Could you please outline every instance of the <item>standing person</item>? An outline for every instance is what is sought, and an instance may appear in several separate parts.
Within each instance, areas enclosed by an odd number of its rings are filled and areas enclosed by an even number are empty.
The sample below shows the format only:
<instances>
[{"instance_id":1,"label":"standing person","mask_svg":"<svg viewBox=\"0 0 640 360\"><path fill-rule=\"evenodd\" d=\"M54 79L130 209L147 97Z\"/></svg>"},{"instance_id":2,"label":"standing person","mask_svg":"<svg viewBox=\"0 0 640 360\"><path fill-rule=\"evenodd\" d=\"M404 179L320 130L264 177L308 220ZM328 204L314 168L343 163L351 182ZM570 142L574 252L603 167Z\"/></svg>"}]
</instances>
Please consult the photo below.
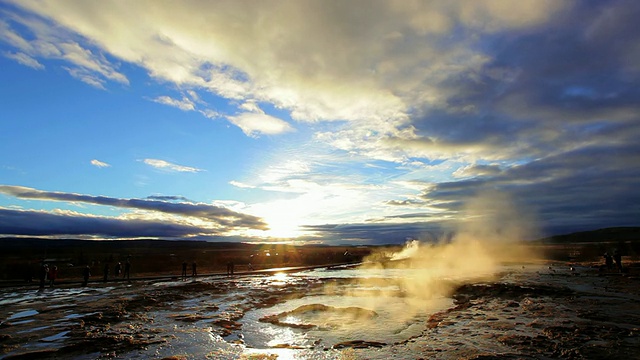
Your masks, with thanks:
<instances>
[{"instance_id":1,"label":"standing person","mask_svg":"<svg viewBox=\"0 0 640 360\"><path fill-rule=\"evenodd\" d=\"M103 281L106 283L108 281L109 269L109 262L105 263L103 270Z\"/></svg>"},{"instance_id":2,"label":"standing person","mask_svg":"<svg viewBox=\"0 0 640 360\"><path fill-rule=\"evenodd\" d=\"M121 262L118 262L115 267L115 272L114 274L115 278L119 278L119 277L121 274L122 270L122 266Z\"/></svg>"},{"instance_id":3,"label":"standing person","mask_svg":"<svg viewBox=\"0 0 640 360\"><path fill-rule=\"evenodd\" d=\"M621 261L621 256L620 252L616 249L614 252L613 258L615 262L616 267L621 273L623 270L623 269Z\"/></svg>"},{"instance_id":4,"label":"standing person","mask_svg":"<svg viewBox=\"0 0 640 360\"><path fill-rule=\"evenodd\" d=\"M123 278L126 278L130 283L130 274L131 264L129 259L126 260L124 271Z\"/></svg>"},{"instance_id":5,"label":"standing person","mask_svg":"<svg viewBox=\"0 0 640 360\"><path fill-rule=\"evenodd\" d=\"M50 287L53 287L58 274L58 270L57 266L53 266L49 271L48 273L48 277L50 282Z\"/></svg>"},{"instance_id":6,"label":"standing person","mask_svg":"<svg viewBox=\"0 0 640 360\"><path fill-rule=\"evenodd\" d=\"M43 262L40 267L38 275L39 279L39 287L40 291L44 290L46 277L47 277L48 269L47 265Z\"/></svg>"},{"instance_id":7,"label":"standing person","mask_svg":"<svg viewBox=\"0 0 640 360\"><path fill-rule=\"evenodd\" d=\"M613 266L613 259L611 255L608 252L604 254L606 267L608 271L612 270Z\"/></svg>"},{"instance_id":8,"label":"standing person","mask_svg":"<svg viewBox=\"0 0 640 360\"><path fill-rule=\"evenodd\" d=\"M89 264L88 266L87 264L83 270L83 281L82 286L85 287L87 286L90 275L91 276Z\"/></svg>"},{"instance_id":9,"label":"standing person","mask_svg":"<svg viewBox=\"0 0 640 360\"><path fill-rule=\"evenodd\" d=\"M182 264L182 272L181 277L182 275L182 280L185 281L187 276L187 263L185 259Z\"/></svg>"},{"instance_id":10,"label":"standing person","mask_svg":"<svg viewBox=\"0 0 640 360\"><path fill-rule=\"evenodd\" d=\"M195 261L193 261L192 266L192 277L196 278L195 277L197 276L197 265Z\"/></svg>"}]
</instances>

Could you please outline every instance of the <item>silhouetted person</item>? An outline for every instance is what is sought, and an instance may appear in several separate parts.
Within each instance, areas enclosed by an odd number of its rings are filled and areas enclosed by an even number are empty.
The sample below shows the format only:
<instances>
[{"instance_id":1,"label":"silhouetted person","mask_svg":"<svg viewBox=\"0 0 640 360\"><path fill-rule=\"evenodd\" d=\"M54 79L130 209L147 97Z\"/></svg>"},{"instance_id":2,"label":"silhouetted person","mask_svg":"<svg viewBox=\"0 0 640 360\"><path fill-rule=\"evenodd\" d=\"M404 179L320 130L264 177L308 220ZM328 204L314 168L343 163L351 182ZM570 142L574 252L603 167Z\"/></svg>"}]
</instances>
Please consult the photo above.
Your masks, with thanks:
<instances>
[{"instance_id":1,"label":"silhouetted person","mask_svg":"<svg viewBox=\"0 0 640 360\"><path fill-rule=\"evenodd\" d=\"M185 259L182 264L182 273L181 275L183 280L186 280L187 274L187 267L188 265Z\"/></svg>"},{"instance_id":2,"label":"silhouetted person","mask_svg":"<svg viewBox=\"0 0 640 360\"><path fill-rule=\"evenodd\" d=\"M122 264L119 262L118 262L115 267L115 271L114 274L115 278L121 277L120 276L122 272Z\"/></svg>"},{"instance_id":3,"label":"silhouetted person","mask_svg":"<svg viewBox=\"0 0 640 360\"><path fill-rule=\"evenodd\" d=\"M124 278L126 278L129 282L130 280L130 274L131 264L129 260L127 260L125 264L124 271L123 279Z\"/></svg>"},{"instance_id":4,"label":"silhouetted person","mask_svg":"<svg viewBox=\"0 0 640 360\"><path fill-rule=\"evenodd\" d=\"M251 263L250 264L249 262L247 267L249 271L253 271L254 269Z\"/></svg>"},{"instance_id":5,"label":"silhouetted person","mask_svg":"<svg viewBox=\"0 0 640 360\"><path fill-rule=\"evenodd\" d=\"M618 271L622 272L623 268L622 267L621 259L621 255L617 249L614 252L613 258L615 262L616 267L618 270Z\"/></svg>"},{"instance_id":6,"label":"silhouetted person","mask_svg":"<svg viewBox=\"0 0 640 360\"><path fill-rule=\"evenodd\" d=\"M103 281L106 283L108 281L109 271L109 263L105 263L103 270Z\"/></svg>"},{"instance_id":7,"label":"silhouetted person","mask_svg":"<svg viewBox=\"0 0 640 360\"><path fill-rule=\"evenodd\" d=\"M53 287L58 275L58 270L57 266L53 266L49 271L48 273L48 277L50 282L50 287Z\"/></svg>"},{"instance_id":8,"label":"silhouetted person","mask_svg":"<svg viewBox=\"0 0 640 360\"><path fill-rule=\"evenodd\" d=\"M233 275L234 271L234 263L231 261L230 260L227 264L227 275Z\"/></svg>"},{"instance_id":9,"label":"silhouetted person","mask_svg":"<svg viewBox=\"0 0 640 360\"><path fill-rule=\"evenodd\" d=\"M87 264L83 270L83 280L82 287L87 286L90 275L91 276L89 264L88 266Z\"/></svg>"},{"instance_id":10,"label":"silhouetted person","mask_svg":"<svg viewBox=\"0 0 640 360\"><path fill-rule=\"evenodd\" d=\"M607 270L612 270L613 268L613 260L612 256L608 253L606 253L604 254L605 262Z\"/></svg>"},{"instance_id":11,"label":"silhouetted person","mask_svg":"<svg viewBox=\"0 0 640 360\"><path fill-rule=\"evenodd\" d=\"M45 284L46 279L48 271L47 265L44 263L43 262L40 266L39 272L38 274L39 282L39 286L40 290L44 290Z\"/></svg>"},{"instance_id":12,"label":"silhouetted person","mask_svg":"<svg viewBox=\"0 0 640 360\"><path fill-rule=\"evenodd\" d=\"M197 265L195 261L192 264L192 277L194 277L194 279L197 275Z\"/></svg>"}]
</instances>

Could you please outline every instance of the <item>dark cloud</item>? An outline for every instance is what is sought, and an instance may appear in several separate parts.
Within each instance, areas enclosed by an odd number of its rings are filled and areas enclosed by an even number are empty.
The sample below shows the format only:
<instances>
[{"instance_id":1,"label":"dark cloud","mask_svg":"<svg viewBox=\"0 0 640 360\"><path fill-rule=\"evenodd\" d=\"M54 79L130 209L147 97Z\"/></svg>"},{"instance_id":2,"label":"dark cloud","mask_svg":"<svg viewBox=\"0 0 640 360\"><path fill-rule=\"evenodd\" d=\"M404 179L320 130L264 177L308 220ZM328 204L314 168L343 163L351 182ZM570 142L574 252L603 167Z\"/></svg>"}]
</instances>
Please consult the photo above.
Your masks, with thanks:
<instances>
[{"instance_id":1,"label":"dark cloud","mask_svg":"<svg viewBox=\"0 0 640 360\"><path fill-rule=\"evenodd\" d=\"M92 236L122 238L152 237L157 238L178 238L191 236L204 233L211 233L211 229L204 229L193 226L163 221L137 220L138 219L129 220L72 214L49 213L41 211L0 209L0 233L7 235L52 236L75 236Z\"/></svg>"},{"instance_id":2,"label":"dark cloud","mask_svg":"<svg viewBox=\"0 0 640 360\"><path fill-rule=\"evenodd\" d=\"M69 193L42 191L30 188L13 186L0 186L0 192L5 194L24 199L33 199L54 201L77 202L125 208L155 211L169 214L194 217L206 220L228 229L236 228L267 229L266 223L260 218L255 216L239 213L222 207L206 204L197 204L181 202L178 203L155 200L133 199L121 199L102 196L93 196Z\"/></svg>"},{"instance_id":3,"label":"dark cloud","mask_svg":"<svg viewBox=\"0 0 640 360\"><path fill-rule=\"evenodd\" d=\"M459 212L465 204L480 194L495 191L508 194L519 208L535 211L545 231L551 234L569 231L614 226L631 226L638 225L640 221L640 194L637 190L640 183L638 172L640 161L640 145L632 144L614 146L593 145L573 150L506 169L498 176L485 176L462 181L430 184L423 194L422 199L429 206L450 212Z\"/></svg>"},{"instance_id":4,"label":"dark cloud","mask_svg":"<svg viewBox=\"0 0 640 360\"><path fill-rule=\"evenodd\" d=\"M445 234L449 231L445 224L438 222L429 223L425 222L418 222L414 223L390 224L387 223L341 224L333 224L306 226L303 229L320 234L324 241L336 244L347 243L382 244L402 243L410 239L421 239L435 241L441 240ZM307 240L313 240L312 237Z\"/></svg>"},{"instance_id":5,"label":"dark cloud","mask_svg":"<svg viewBox=\"0 0 640 360\"><path fill-rule=\"evenodd\" d=\"M412 200L391 200L386 202L387 205L398 206L420 206L424 205L424 201Z\"/></svg>"},{"instance_id":6,"label":"dark cloud","mask_svg":"<svg viewBox=\"0 0 640 360\"><path fill-rule=\"evenodd\" d=\"M420 218L429 218L433 216L433 214L429 213L409 213L407 214L398 215L390 216L386 216L385 219L401 219Z\"/></svg>"},{"instance_id":7,"label":"dark cloud","mask_svg":"<svg viewBox=\"0 0 640 360\"><path fill-rule=\"evenodd\" d=\"M410 122L419 138L408 140L396 139L397 145L423 149L426 156L458 158L471 163L454 173L462 180L426 184L420 200L427 206L452 214L458 213L474 197L486 192L495 191L509 194L517 205L536 212L545 231L553 233L613 226L638 225L640 221L640 147L637 140L640 136L640 28L636 24L640 14L640 1L577 2L571 12L542 26L524 30L518 33L497 32L488 37L479 38L477 46L489 59L479 68L459 73L444 80L438 86L448 96L444 105L417 107ZM388 205L420 207L419 200L411 198L406 200L392 200ZM472 165L477 160L497 160L501 165Z\"/></svg>"},{"instance_id":8,"label":"dark cloud","mask_svg":"<svg viewBox=\"0 0 640 360\"><path fill-rule=\"evenodd\" d=\"M448 95L443 105L426 104L423 108L417 107L412 115L412 125L420 137L410 142L421 142L425 149L446 149L448 154L471 154L478 158L512 160L531 159L549 155L558 149L569 149L594 140L593 128L621 125L632 126L637 134L640 91L640 52L637 45L640 41L640 33L633 20L640 15L640 3L629 1L612 1L608 2L579 2L572 12L542 27L536 27L520 33L500 32L479 39L476 45L489 60L478 69L472 69L454 74L438 83L438 90Z\"/></svg>"},{"instance_id":9,"label":"dark cloud","mask_svg":"<svg viewBox=\"0 0 640 360\"><path fill-rule=\"evenodd\" d=\"M145 199L153 200L166 201L175 201L190 202L194 202L182 196L176 196L156 195L151 195L153 196L149 196Z\"/></svg>"}]
</instances>

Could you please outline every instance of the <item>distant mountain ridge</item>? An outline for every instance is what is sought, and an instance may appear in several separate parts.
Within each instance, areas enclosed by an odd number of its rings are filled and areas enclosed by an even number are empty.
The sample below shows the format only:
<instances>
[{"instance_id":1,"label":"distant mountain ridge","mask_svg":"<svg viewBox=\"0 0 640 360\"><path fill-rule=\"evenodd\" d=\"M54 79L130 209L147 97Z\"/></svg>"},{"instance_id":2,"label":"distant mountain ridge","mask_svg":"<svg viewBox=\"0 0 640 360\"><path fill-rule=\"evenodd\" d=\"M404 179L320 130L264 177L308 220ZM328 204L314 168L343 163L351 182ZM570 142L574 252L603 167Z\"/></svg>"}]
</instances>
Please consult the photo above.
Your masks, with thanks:
<instances>
[{"instance_id":1,"label":"distant mountain ridge","mask_svg":"<svg viewBox=\"0 0 640 360\"><path fill-rule=\"evenodd\" d=\"M149 239L125 240L100 240L68 239L57 239L5 237L0 237L0 249L8 250L23 249L56 249L82 247L89 249L102 248L106 249L121 248L149 248L159 252L165 249L185 248L200 249L216 249L237 250L257 247L261 245L241 242L214 242L187 240L171 240ZM577 232L541 238L533 241L535 243L555 244L568 243L622 241L640 241L640 227L612 227L594 230ZM311 245L305 245L289 244L289 246L302 247L308 246L315 247L332 247L332 245L315 244ZM388 245L393 245L388 243L380 244L368 244L372 247ZM354 246L358 245L340 244L335 247Z\"/></svg>"},{"instance_id":2,"label":"distant mountain ridge","mask_svg":"<svg viewBox=\"0 0 640 360\"><path fill-rule=\"evenodd\" d=\"M557 235L537 240L534 242L539 242L549 244L576 243L589 242L600 242L623 241L640 241L640 227L611 227L594 230L577 232L561 235Z\"/></svg>"}]
</instances>

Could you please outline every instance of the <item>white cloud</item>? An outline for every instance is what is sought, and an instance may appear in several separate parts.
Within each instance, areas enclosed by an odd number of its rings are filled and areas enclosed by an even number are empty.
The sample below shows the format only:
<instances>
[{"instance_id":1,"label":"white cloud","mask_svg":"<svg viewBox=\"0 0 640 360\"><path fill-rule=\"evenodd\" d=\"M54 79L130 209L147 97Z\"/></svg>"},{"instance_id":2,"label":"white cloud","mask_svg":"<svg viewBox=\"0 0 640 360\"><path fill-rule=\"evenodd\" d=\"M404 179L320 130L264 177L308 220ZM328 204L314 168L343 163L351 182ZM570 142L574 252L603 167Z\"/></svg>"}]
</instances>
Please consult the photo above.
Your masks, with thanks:
<instances>
[{"instance_id":1,"label":"white cloud","mask_svg":"<svg viewBox=\"0 0 640 360\"><path fill-rule=\"evenodd\" d=\"M69 65L64 67L72 76L92 86L103 89L106 81L113 81L123 84L129 84L128 77L116 70L115 66L100 52L95 52L80 44L85 39L78 39L77 35L67 29L53 25L45 20L31 16L27 17L10 14L9 18L15 22L27 28L31 31L32 38L28 38L14 30L6 21L0 21L0 38L17 48L20 52L7 56L25 65L39 69L43 67L36 58L63 60Z\"/></svg>"},{"instance_id":2,"label":"white cloud","mask_svg":"<svg viewBox=\"0 0 640 360\"><path fill-rule=\"evenodd\" d=\"M479 165L474 165L464 166L456 170L452 175L456 178L461 178L481 176L495 176L500 174L501 172L500 166L495 164L487 165Z\"/></svg>"},{"instance_id":3,"label":"white cloud","mask_svg":"<svg viewBox=\"0 0 640 360\"><path fill-rule=\"evenodd\" d=\"M178 108L184 111L190 111L195 110L195 105L193 101L185 96L181 99L175 99L168 96L160 96L152 100L155 102L174 107Z\"/></svg>"},{"instance_id":4,"label":"white cloud","mask_svg":"<svg viewBox=\"0 0 640 360\"><path fill-rule=\"evenodd\" d=\"M8 42L28 55L64 59L80 68L71 74L96 87L104 87L107 80L126 83L126 79L103 54L140 66L155 79L188 89L182 99L161 96L153 100L188 111L195 110L210 118L225 117L248 135L277 134L293 130L287 122L263 113L258 104L267 103L288 112L294 121L309 122L347 120L340 128L318 134L317 139L343 150L383 160L403 162L412 157L439 159L454 156L471 161L476 154L491 153L496 157L495 147L432 141L410 124L417 109L469 112L479 111L471 103L454 104L448 101L458 95L459 88L449 84L461 78L480 83L482 69L494 58L485 53L480 38L501 31L518 33L540 26L570 6L571 2L532 0L514 2L495 0L408 2L330 1L214 2L183 1L179 7L159 5L155 2L139 0L123 7L116 1L89 3L79 0L65 2L64 7L54 0L44 0L37 3L14 1L17 5L56 22L56 26L32 19L13 18L36 34L34 41L19 35L6 24L1 29ZM235 116L208 109L196 91L205 90L229 100L243 112ZM82 47L80 38L89 40L91 47Z\"/></svg>"},{"instance_id":5,"label":"white cloud","mask_svg":"<svg viewBox=\"0 0 640 360\"><path fill-rule=\"evenodd\" d=\"M17 5L52 19L87 38L103 50L118 58L142 66L155 78L181 85L203 88L230 99L257 99L290 110L293 118L300 121L373 119L388 121L402 115L418 100L442 101L442 96L435 89L433 80L466 69L465 59L474 59L474 53L461 47L443 47L438 36L448 36L458 23L479 31L494 31L505 28L517 29L541 23L566 4L555 1L520 1L516 3L487 0L468 2L437 1L428 3L399 1L372 3L365 1L307 1L260 3L242 1L212 2L184 1L179 7L161 6L154 2L137 1L124 8L116 2L87 3L83 1L70 1L61 6L57 1L25 2L15 1ZM118 80L103 69L84 62L92 54L77 48L72 54L83 55L79 58L62 55L83 67L97 71L106 78ZM360 16L363 7L367 7L367 16Z\"/></svg>"},{"instance_id":6,"label":"white cloud","mask_svg":"<svg viewBox=\"0 0 640 360\"><path fill-rule=\"evenodd\" d=\"M63 67L71 76L83 82L96 88L104 90L106 89L104 85L105 81L97 76L92 72L82 68L75 68Z\"/></svg>"},{"instance_id":7,"label":"white cloud","mask_svg":"<svg viewBox=\"0 0 640 360\"><path fill-rule=\"evenodd\" d=\"M91 165L101 168L108 167L112 166L111 165L107 163L100 161L96 159L92 159L90 163L91 163Z\"/></svg>"},{"instance_id":8,"label":"white cloud","mask_svg":"<svg viewBox=\"0 0 640 360\"><path fill-rule=\"evenodd\" d=\"M240 128L247 136L257 136L258 134L275 135L293 131L294 129L285 121L269 115L261 113L243 113L239 115L227 117L229 121Z\"/></svg>"},{"instance_id":9,"label":"white cloud","mask_svg":"<svg viewBox=\"0 0 640 360\"><path fill-rule=\"evenodd\" d=\"M222 114L214 110L210 109L204 109L198 111L204 116L210 119L216 119L221 118L224 116Z\"/></svg>"},{"instance_id":10,"label":"white cloud","mask_svg":"<svg viewBox=\"0 0 640 360\"><path fill-rule=\"evenodd\" d=\"M241 104L239 107L244 110L249 112L258 113L264 113L264 111L262 111L258 105L255 100L248 100Z\"/></svg>"},{"instance_id":11,"label":"white cloud","mask_svg":"<svg viewBox=\"0 0 640 360\"><path fill-rule=\"evenodd\" d=\"M198 172L203 171L202 169L174 164L164 160L156 159L144 159L143 162L148 165L158 169L180 172Z\"/></svg>"},{"instance_id":12,"label":"white cloud","mask_svg":"<svg viewBox=\"0 0 640 360\"><path fill-rule=\"evenodd\" d=\"M232 181L229 182L230 185L240 188L255 188L255 186L232 180Z\"/></svg>"},{"instance_id":13,"label":"white cloud","mask_svg":"<svg viewBox=\"0 0 640 360\"><path fill-rule=\"evenodd\" d=\"M32 68L38 70L43 70L45 66L32 57L26 54L21 52L13 53L9 52L5 52L5 57L16 61L21 64Z\"/></svg>"}]
</instances>

